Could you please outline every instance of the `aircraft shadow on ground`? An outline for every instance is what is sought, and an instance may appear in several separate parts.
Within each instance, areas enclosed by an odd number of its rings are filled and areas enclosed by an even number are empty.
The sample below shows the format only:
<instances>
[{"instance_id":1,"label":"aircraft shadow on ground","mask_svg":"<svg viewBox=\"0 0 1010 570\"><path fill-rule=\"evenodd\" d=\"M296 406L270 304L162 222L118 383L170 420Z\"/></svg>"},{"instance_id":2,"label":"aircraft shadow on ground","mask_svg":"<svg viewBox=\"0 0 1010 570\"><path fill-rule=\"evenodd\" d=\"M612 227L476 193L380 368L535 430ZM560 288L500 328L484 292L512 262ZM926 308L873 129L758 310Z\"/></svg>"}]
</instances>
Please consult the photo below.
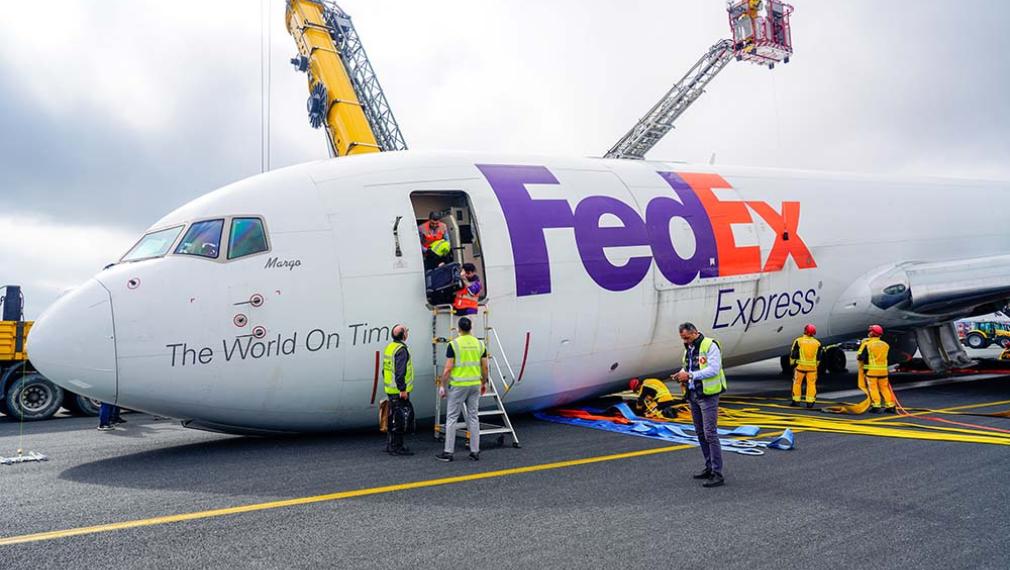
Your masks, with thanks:
<instances>
[{"instance_id":1,"label":"aircraft shadow on ground","mask_svg":"<svg viewBox=\"0 0 1010 570\"><path fill-rule=\"evenodd\" d=\"M417 454L413 457L392 457L384 453L385 436L374 430L334 434L264 437L239 436L149 450L80 464L62 471L58 477L62 480L105 486L147 490L181 491L233 496L284 498L321 494L456 475L515 466L517 461L538 460L540 454L514 450L507 443L495 461L470 462L466 460L465 443L461 439L457 444L457 461L448 468L433 457L442 447L431 435L431 424L419 423L415 434L409 436L408 443ZM548 425L526 417L521 417L522 428L532 434ZM482 456L489 459L496 455L496 446L486 441Z\"/></svg>"},{"instance_id":2,"label":"aircraft shadow on ground","mask_svg":"<svg viewBox=\"0 0 1010 570\"><path fill-rule=\"evenodd\" d=\"M466 461L463 440L457 443L457 461L448 466L432 459L442 445L431 437L430 424L419 423L417 432L407 440L418 455L407 458L391 457L382 452L385 437L374 430L335 434L270 437L236 436L151 450L103 459L70 467L60 474L60 479L96 485L156 491L179 491L220 495L271 499L307 496L451 476L553 461L586 454L558 454L558 446L603 443L589 430L572 433L567 445L545 424L524 416L514 420L525 443L523 450L504 449L497 451L485 443L481 463ZM912 391L907 394L929 394L929 406L935 408L968 403L1010 399L1010 381L1008 377ZM412 494L410 502L425 502L425 498ZM388 500L403 500L398 494L389 496ZM480 483L493 490L494 482Z\"/></svg>"}]
</instances>

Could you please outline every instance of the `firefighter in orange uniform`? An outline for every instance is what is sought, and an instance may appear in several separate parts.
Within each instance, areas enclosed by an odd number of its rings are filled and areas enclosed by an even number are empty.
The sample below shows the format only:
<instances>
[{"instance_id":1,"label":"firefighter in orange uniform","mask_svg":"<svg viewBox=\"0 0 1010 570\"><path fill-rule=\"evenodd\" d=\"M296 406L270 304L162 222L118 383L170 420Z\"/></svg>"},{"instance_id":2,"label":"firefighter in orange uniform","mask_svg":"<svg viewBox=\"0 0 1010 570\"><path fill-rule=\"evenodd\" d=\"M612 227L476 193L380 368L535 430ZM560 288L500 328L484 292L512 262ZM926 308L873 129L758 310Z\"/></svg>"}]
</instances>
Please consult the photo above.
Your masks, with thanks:
<instances>
[{"instance_id":1,"label":"firefighter in orange uniform","mask_svg":"<svg viewBox=\"0 0 1010 570\"><path fill-rule=\"evenodd\" d=\"M795 366L791 406L799 406L802 400L802 387L805 379L806 385L806 408L813 408L815 402L818 368L823 356L823 349L820 342L815 337L817 328L812 324L807 324L804 329L804 334L793 341L790 356L790 363Z\"/></svg>"},{"instance_id":2,"label":"firefighter in orange uniform","mask_svg":"<svg viewBox=\"0 0 1010 570\"><path fill-rule=\"evenodd\" d=\"M896 414L896 402L888 378L888 359L889 345L880 338L883 334L883 328L879 325L871 325L868 330L869 337L859 351L857 358L864 372L871 401L870 413L880 413L882 399L885 411Z\"/></svg>"}]
</instances>

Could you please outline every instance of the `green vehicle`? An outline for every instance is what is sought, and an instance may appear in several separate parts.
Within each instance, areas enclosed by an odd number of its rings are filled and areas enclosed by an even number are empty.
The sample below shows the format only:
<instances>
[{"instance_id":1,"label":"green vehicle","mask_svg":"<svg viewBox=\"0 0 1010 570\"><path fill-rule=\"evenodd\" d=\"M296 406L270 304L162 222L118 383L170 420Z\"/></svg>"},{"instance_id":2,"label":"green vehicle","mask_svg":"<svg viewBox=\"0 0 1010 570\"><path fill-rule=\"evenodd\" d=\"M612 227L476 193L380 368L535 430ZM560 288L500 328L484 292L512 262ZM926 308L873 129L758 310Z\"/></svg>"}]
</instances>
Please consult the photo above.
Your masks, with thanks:
<instances>
[{"instance_id":1,"label":"green vehicle","mask_svg":"<svg viewBox=\"0 0 1010 570\"><path fill-rule=\"evenodd\" d=\"M996 344L1004 348L1010 348L1010 323L989 321L967 321L962 342L967 346L976 349L984 349L994 344Z\"/></svg>"}]
</instances>

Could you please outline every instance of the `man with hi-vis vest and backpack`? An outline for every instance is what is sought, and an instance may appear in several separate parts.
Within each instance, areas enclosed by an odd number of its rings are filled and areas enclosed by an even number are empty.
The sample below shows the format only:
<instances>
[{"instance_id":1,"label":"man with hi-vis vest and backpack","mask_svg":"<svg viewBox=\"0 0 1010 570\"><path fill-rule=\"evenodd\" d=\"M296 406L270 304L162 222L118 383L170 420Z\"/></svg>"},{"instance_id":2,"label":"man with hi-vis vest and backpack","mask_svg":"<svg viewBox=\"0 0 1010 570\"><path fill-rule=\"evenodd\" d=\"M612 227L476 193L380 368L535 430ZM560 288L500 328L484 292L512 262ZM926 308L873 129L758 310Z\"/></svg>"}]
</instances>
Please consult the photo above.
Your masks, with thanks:
<instances>
[{"instance_id":1,"label":"man with hi-vis vest and backpack","mask_svg":"<svg viewBox=\"0 0 1010 570\"><path fill-rule=\"evenodd\" d=\"M718 341L704 336L692 323L684 323L679 326L679 331L685 350L682 359L682 369L671 377L686 387L687 398L689 402L696 434L705 460L705 469L692 477L705 482L701 485L707 488L718 487L724 484L722 456L718 430L718 413L719 395L727 389L727 381L722 365L722 357Z\"/></svg>"},{"instance_id":2,"label":"man with hi-vis vest and backpack","mask_svg":"<svg viewBox=\"0 0 1010 570\"><path fill-rule=\"evenodd\" d=\"M388 402L388 416L386 452L398 456L409 456L414 454L404 444L404 435L413 425L414 411L409 397L413 389L414 369L406 342L409 330L404 325L396 324L391 331L392 341L385 347L382 366L384 387Z\"/></svg>"}]
</instances>

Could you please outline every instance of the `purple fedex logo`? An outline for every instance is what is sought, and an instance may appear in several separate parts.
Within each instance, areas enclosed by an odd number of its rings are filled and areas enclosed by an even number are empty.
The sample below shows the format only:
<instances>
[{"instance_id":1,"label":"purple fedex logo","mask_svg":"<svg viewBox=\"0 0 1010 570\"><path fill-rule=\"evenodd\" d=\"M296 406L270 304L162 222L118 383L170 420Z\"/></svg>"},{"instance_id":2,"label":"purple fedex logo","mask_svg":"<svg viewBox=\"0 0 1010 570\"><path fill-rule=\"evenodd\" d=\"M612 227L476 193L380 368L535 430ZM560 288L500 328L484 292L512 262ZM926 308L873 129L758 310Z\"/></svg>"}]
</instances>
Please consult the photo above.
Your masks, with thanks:
<instances>
[{"instance_id":1,"label":"purple fedex logo","mask_svg":"<svg viewBox=\"0 0 1010 570\"><path fill-rule=\"evenodd\" d=\"M555 185L560 183L545 166L476 165L490 184L501 206L510 235L516 274L517 297L551 293L551 269L544 230L551 228L573 228L580 257L589 276L603 288L613 291L632 289L645 278L654 259L664 277L675 284L684 285L700 278L782 270L787 256L792 256L799 267L816 267L811 255L795 231L799 221L799 202L783 202L781 215L764 202L721 202L715 196L711 189L730 186L717 175L658 172L680 200L659 196L648 203L644 219L628 204L609 196L590 196L580 201L573 211L567 200L557 199L533 199L526 188L528 184ZM733 241L731 223L751 223L748 204L784 237L775 242L766 264L762 268L759 247L737 247ZM669 231L672 218L681 218L688 223L695 237L695 251L690 258L682 258L675 249ZM623 265L613 265L604 254L606 247L649 245L654 255L633 257ZM600 227L599 221L606 213L617 216L623 227Z\"/></svg>"}]
</instances>

